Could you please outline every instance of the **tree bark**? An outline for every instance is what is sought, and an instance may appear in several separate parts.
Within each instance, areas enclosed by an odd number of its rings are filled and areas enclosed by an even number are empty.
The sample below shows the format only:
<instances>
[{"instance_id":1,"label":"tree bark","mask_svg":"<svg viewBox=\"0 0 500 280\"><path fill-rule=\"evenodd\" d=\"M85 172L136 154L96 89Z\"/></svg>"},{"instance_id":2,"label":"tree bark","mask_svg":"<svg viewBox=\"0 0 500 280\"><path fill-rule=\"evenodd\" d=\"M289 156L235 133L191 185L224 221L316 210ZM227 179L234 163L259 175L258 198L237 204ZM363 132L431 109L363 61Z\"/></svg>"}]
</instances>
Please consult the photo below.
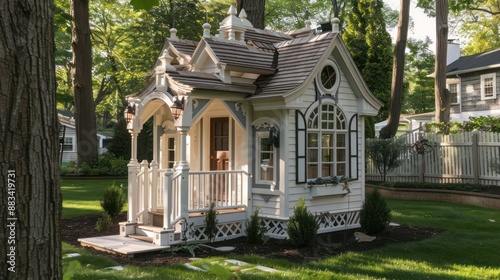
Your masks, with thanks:
<instances>
[{"instance_id":1,"label":"tree bark","mask_svg":"<svg viewBox=\"0 0 500 280\"><path fill-rule=\"evenodd\" d=\"M237 7L238 15L243 8L247 15L247 19L251 22L254 27L260 29L265 29L265 0L237 0Z\"/></svg>"},{"instance_id":2,"label":"tree bark","mask_svg":"<svg viewBox=\"0 0 500 280\"><path fill-rule=\"evenodd\" d=\"M89 19L89 4L88 0L71 0L70 5L70 13L72 17L73 28L72 29L72 43L73 59L69 64L72 70L74 100L75 110L75 121L77 141L77 156L79 165L84 162L89 163L98 156L98 147L95 112L92 87L92 58Z\"/></svg>"},{"instance_id":3,"label":"tree bark","mask_svg":"<svg viewBox=\"0 0 500 280\"><path fill-rule=\"evenodd\" d=\"M380 130L380 138L385 139L394 137L398 130L402 104L403 96L404 66L405 68L405 52L407 40L410 8L410 1L404 0L400 0L400 9L398 25L398 30L394 52L392 75L391 93L390 110L387 125Z\"/></svg>"},{"instance_id":4,"label":"tree bark","mask_svg":"<svg viewBox=\"0 0 500 280\"><path fill-rule=\"evenodd\" d=\"M446 88L446 63L447 51L448 29L448 0L436 0L436 45L435 68L435 107L436 109L435 122L442 122L446 124L450 121L450 117L451 97Z\"/></svg>"},{"instance_id":5,"label":"tree bark","mask_svg":"<svg viewBox=\"0 0 500 280\"><path fill-rule=\"evenodd\" d=\"M59 128L56 110L56 103L53 13L53 0L28 1L22 0L9 0L0 2L0 173L1 186L0 199L0 214L3 229L0 233L0 254L2 258L0 273L4 279L61 279L61 247L59 223L61 212L61 198L59 182L59 143L58 138Z\"/></svg>"}]
</instances>

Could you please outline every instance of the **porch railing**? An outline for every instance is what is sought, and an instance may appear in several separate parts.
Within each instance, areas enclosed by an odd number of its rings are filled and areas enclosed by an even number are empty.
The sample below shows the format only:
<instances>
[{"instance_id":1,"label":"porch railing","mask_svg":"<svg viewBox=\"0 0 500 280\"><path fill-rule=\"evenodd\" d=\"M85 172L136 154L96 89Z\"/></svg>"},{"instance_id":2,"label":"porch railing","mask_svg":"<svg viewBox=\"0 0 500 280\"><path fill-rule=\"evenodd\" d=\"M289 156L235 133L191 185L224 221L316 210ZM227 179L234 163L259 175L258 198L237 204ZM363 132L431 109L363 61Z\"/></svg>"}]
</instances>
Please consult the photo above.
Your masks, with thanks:
<instances>
[{"instance_id":1,"label":"porch railing","mask_svg":"<svg viewBox=\"0 0 500 280\"><path fill-rule=\"evenodd\" d=\"M246 205L247 197L246 189L247 191L248 174L246 171L238 170L226 170L222 171L194 171L189 173L189 182L188 203L190 211L197 211L209 209L211 203L214 202L217 209L244 207Z\"/></svg>"},{"instance_id":2,"label":"porch railing","mask_svg":"<svg viewBox=\"0 0 500 280\"><path fill-rule=\"evenodd\" d=\"M211 203L215 203L216 209L239 208L245 208L248 200L248 172L241 170L207 171L190 171L188 177L187 191L181 189L181 182L183 178L180 173L174 173L172 169L158 169L158 164L153 161L150 165L146 160L140 163L138 172L136 176L136 191L137 197L131 200L136 211L137 222L150 224L148 211L156 211L161 208L168 226L170 226L178 222L181 217L189 212L207 211ZM181 192L187 193L183 204ZM164 209L166 205L168 209Z\"/></svg>"},{"instance_id":3,"label":"porch railing","mask_svg":"<svg viewBox=\"0 0 500 280\"><path fill-rule=\"evenodd\" d=\"M246 205L247 196L246 191L248 175L247 171L238 170L224 171L193 171L189 172L188 199L188 206L190 211L197 211L210 208L211 202L215 202L217 209L242 207ZM151 191L156 193L156 208L163 208L164 204L164 188L166 177L162 175L167 171L163 169L158 169L156 189ZM174 200L180 200L180 181L178 174L174 174L171 180L174 180L172 194ZM174 207L178 208L179 205L175 204Z\"/></svg>"}]
</instances>

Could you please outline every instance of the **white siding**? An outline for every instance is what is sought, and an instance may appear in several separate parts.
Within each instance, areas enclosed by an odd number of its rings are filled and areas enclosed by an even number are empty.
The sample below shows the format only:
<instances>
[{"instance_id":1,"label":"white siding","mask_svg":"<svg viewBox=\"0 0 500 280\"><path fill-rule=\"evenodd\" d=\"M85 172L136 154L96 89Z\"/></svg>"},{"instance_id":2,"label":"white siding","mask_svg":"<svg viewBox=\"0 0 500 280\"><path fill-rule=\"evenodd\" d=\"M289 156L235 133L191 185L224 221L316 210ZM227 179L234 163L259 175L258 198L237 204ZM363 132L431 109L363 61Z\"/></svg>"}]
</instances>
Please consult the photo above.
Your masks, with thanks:
<instances>
[{"instance_id":1,"label":"white siding","mask_svg":"<svg viewBox=\"0 0 500 280\"><path fill-rule=\"evenodd\" d=\"M358 119L358 154L360 157L358 161L359 180L350 183L351 194L343 196L343 195L320 197L312 197L310 188L304 186L308 184L296 184L296 153L295 110L290 110L287 115L289 124L286 138L288 139L287 168L282 174L288 188L288 211L292 216L294 207L299 198L304 197L309 211L314 214L319 214L323 212L337 213L351 211L355 211L361 208L364 196L364 177L361 164L364 162L364 153L362 150L363 123L360 116ZM353 115L359 113L358 100L346 78L341 71L341 81L339 86L338 101L338 106L344 112L348 123ZM306 92L292 102L294 104L303 104L299 107L304 107L304 104L313 104L316 100L316 94L314 84L311 83L307 88ZM307 113L303 109L302 113Z\"/></svg>"}]
</instances>

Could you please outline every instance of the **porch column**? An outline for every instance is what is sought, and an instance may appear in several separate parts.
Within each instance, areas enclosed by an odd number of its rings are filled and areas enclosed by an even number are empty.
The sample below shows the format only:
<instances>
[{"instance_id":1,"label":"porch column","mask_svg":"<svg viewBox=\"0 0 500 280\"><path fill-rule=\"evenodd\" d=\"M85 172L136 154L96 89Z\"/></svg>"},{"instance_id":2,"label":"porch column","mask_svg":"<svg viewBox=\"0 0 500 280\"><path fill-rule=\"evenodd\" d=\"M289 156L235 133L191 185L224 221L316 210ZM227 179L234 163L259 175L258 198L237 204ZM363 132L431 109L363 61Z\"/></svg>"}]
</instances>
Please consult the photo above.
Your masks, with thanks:
<instances>
[{"instance_id":1,"label":"porch column","mask_svg":"<svg viewBox=\"0 0 500 280\"><path fill-rule=\"evenodd\" d=\"M172 202L173 204L172 197L172 182L173 170L168 168L164 174L163 198L163 229L167 229L171 228Z\"/></svg>"},{"instance_id":2,"label":"porch column","mask_svg":"<svg viewBox=\"0 0 500 280\"><path fill-rule=\"evenodd\" d=\"M131 135L131 157L130 161L127 166L128 166L128 223L137 223L137 209L138 211L137 202L137 177L139 166L137 159L137 137L138 133L134 130L129 130Z\"/></svg>"},{"instance_id":3,"label":"porch column","mask_svg":"<svg viewBox=\"0 0 500 280\"><path fill-rule=\"evenodd\" d=\"M180 135L180 160L176 167L176 171L181 173L181 185L180 189L181 209L181 216L188 218L188 212L189 208L188 204L189 198L188 200L189 188L189 172L190 168L186 157L187 153L186 148L187 150L187 134L189 127L181 126L177 128Z\"/></svg>"},{"instance_id":4,"label":"porch column","mask_svg":"<svg viewBox=\"0 0 500 280\"><path fill-rule=\"evenodd\" d=\"M149 193L149 210L153 211L157 211L157 198L158 188L163 187L158 185L158 176L159 178L158 169L158 156L160 148L160 144L159 137L160 139L160 134L159 130L162 130L161 125L161 115L154 115L153 139L153 158L150 164L151 170L151 181Z\"/></svg>"}]
</instances>

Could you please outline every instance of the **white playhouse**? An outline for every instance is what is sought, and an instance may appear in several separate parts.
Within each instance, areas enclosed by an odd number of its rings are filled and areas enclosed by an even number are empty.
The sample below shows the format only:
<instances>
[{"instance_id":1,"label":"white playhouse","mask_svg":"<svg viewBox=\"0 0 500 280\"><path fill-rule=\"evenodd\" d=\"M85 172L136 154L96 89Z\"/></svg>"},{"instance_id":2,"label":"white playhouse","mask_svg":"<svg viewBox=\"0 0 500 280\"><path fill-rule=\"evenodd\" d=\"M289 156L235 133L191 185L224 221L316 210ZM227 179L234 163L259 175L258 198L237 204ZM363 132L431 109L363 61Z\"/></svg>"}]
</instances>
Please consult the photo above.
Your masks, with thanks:
<instances>
[{"instance_id":1,"label":"white playhouse","mask_svg":"<svg viewBox=\"0 0 500 280\"><path fill-rule=\"evenodd\" d=\"M230 7L227 18L222 21L217 35L213 35L210 24L203 24L203 35L199 42L177 38L176 29L171 29L148 85L139 92L128 97L129 129L132 139L132 154L128 169L128 221L120 223L120 236L135 237L160 246L168 246L186 241L208 240L204 227L205 214L213 202L216 206L218 223L215 241L244 236L246 221L258 206L263 225L267 227L267 235L274 238L287 238L287 223L299 198L304 197L309 211L318 217L319 233L359 227L359 213L364 197L364 120L366 116L375 116L382 105L369 90L341 38L337 19L333 19L330 31L312 29L309 20L304 29L287 34L257 29L247 20L243 10L237 18L235 7ZM154 156L151 162L136 160L137 138L143 124L153 117L154 133ZM328 179L336 176L344 176L350 179L348 189L342 184L323 183L318 178Z\"/></svg>"}]
</instances>

